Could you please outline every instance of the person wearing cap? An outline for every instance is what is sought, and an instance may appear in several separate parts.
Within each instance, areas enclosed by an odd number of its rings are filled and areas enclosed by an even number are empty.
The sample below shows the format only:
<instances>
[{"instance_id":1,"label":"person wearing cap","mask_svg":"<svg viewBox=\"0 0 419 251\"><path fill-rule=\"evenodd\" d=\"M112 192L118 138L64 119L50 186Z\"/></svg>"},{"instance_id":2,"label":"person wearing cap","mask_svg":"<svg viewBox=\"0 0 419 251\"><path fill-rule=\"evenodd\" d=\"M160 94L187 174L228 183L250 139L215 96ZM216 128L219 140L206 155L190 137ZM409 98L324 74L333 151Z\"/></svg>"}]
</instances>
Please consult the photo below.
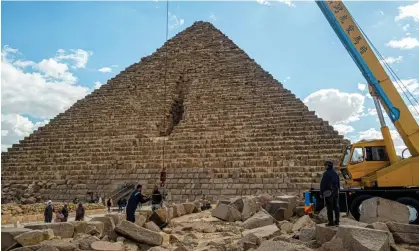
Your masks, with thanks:
<instances>
[{"instance_id":1,"label":"person wearing cap","mask_svg":"<svg viewBox=\"0 0 419 251\"><path fill-rule=\"evenodd\" d=\"M323 174L320 185L320 195L322 199L324 199L326 205L327 211L328 222L327 226L338 226L339 224L340 209L339 208L339 199L340 179L338 174L334 168L332 160L328 160L323 164L326 170ZM333 213L335 217L335 222L333 219Z\"/></svg>"},{"instance_id":2,"label":"person wearing cap","mask_svg":"<svg viewBox=\"0 0 419 251\"><path fill-rule=\"evenodd\" d=\"M136 190L132 192L128 201L126 208L126 220L131 222L135 223L135 212L140 202L142 204L147 202L151 199L150 198L146 198L142 193L142 185L138 184L140 185L137 185Z\"/></svg>"},{"instance_id":3,"label":"person wearing cap","mask_svg":"<svg viewBox=\"0 0 419 251\"><path fill-rule=\"evenodd\" d=\"M154 211L162 207L162 199L163 199L161 194L158 188L158 185L155 185L152 195L151 200L152 207L152 211Z\"/></svg>"},{"instance_id":4,"label":"person wearing cap","mask_svg":"<svg viewBox=\"0 0 419 251\"><path fill-rule=\"evenodd\" d=\"M51 199L50 201L49 199L46 204L48 205L45 207L44 214L44 220L46 223L50 223L52 222L54 209L52 203Z\"/></svg>"}]
</instances>

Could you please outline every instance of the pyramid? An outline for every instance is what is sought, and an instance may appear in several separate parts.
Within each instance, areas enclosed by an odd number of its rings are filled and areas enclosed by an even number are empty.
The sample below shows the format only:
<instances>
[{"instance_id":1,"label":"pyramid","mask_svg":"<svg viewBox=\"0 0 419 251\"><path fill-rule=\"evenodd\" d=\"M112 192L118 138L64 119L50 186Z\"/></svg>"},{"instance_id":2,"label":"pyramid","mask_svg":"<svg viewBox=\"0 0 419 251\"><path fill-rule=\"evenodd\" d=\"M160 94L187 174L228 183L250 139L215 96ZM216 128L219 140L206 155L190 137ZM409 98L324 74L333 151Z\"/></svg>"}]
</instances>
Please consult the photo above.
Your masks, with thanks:
<instances>
[{"instance_id":1,"label":"pyramid","mask_svg":"<svg viewBox=\"0 0 419 251\"><path fill-rule=\"evenodd\" d=\"M345 146L345 140L325 121L319 118L288 90L261 67L226 36L208 22L197 22L178 34L153 54L130 66L98 89L77 102L67 110L2 154L2 189L5 200L16 196L16 188L23 190L44 182L44 186L33 189L33 197L39 200L48 198L58 201L69 201L75 197L84 198L89 191L105 196L125 182L143 183L147 193L159 180L163 163L167 170L167 187L173 201L181 201L199 199L204 195L213 200L230 196L285 192L303 192L320 180L325 158L338 160Z\"/></svg>"}]
</instances>

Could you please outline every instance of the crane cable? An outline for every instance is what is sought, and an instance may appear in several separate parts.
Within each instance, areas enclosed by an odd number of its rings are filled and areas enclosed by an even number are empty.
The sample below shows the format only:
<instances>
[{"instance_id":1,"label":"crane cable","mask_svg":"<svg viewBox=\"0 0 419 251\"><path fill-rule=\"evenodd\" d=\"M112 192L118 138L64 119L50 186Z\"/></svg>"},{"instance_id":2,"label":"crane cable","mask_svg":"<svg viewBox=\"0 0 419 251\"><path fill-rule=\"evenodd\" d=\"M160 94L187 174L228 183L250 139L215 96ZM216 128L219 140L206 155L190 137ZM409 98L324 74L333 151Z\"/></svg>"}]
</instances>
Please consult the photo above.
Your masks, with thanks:
<instances>
[{"instance_id":1,"label":"crane cable","mask_svg":"<svg viewBox=\"0 0 419 251\"><path fill-rule=\"evenodd\" d=\"M166 3L166 28L165 41L166 41L164 46L165 50L164 75L164 91L163 112L163 130L166 130L166 118L165 107L167 96L167 83L168 61L168 41L169 19L169 0L167 0ZM166 177L165 156L166 141L167 140L163 139L162 150L162 169L160 177L161 185L165 193L164 185L165 187ZM164 137L168 136L164 134Z\"/></svg>"},{"instance_id":2,"label":"crane cable","mask_svg":"<svg viewBox=\"0 0 419 251\"><path fill-rule=\"evenodd\" d=\"M358 27L360 31L364 36L369 44L370 44L374 51L378 56L379 58L383 63L385 67L388 71L396 84L398 85L400 89L403 93L406 98L412 106L412 107L416 112L419 116L419 112L416 108L416 107L419 103L412 93L410 92L408 88L400 79L388 63L387 63L382 55L374 45L355 20L354 21L355 23ZM408 94L412 97L416 104L414 104L407 94Z\"/></svg>"}]
</instances>

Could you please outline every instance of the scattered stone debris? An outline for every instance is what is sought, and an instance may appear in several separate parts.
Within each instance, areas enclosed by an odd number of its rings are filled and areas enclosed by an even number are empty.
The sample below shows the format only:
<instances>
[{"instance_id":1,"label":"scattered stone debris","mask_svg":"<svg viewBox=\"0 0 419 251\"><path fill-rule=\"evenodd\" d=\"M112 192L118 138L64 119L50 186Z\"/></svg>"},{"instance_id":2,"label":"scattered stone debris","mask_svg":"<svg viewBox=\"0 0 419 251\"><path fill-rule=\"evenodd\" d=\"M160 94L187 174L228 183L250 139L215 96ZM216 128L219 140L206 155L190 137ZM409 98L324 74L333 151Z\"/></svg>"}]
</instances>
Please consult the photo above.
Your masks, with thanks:
<instances>
[{"instance_id":1,"label":"scattered stone debris","mask_svg":"<svg viewBox=\"0 0 419 251\"><path fill-rule=\"evenodd\" d=\"M125 220L119 214L110 214L100 217L95 217L91 221L83 222L29 224L24 228L2 228L2 251L74 251L83 250L106 251L193 251L219 251L223 250L246 251L268 251L272 250L301 251L407 251L419 246L419 226L406 224L396 216L397 221L390 221L385 209L378 209L371 217L375 220L364 218L365 223L343 216L339 226L329 227L318 216L313 218L308 215L299 216L296 209L300 202L296 196L271 196L264 194L256 197L252 196L240 197L220 201L214 209L199 211L199 203L193 202L171 205L149 213L139 212L136 216L137 221L133 223ZM393 207L395 215L403 215L404 208L397 205Z\"/></svg>"}]
</instances>

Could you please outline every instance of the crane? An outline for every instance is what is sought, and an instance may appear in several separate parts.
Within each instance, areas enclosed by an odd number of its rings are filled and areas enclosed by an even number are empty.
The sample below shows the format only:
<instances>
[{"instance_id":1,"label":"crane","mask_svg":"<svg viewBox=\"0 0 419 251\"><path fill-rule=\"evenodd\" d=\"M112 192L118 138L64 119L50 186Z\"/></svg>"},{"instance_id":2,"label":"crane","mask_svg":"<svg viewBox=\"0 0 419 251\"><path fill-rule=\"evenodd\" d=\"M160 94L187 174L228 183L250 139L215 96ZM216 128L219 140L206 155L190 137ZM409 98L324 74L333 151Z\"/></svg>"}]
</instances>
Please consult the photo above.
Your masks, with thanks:
<instances>
[{"instance_id":1,"label":"crane","mask_svg":"<svg viewBox=\"0 0 419 251\"><path fill-rule=\"evenodd\" d=\"M374 52L375 48L353 18L342 1L322 1L316 0L317 5L365 78L368 84L370 94L373 98L381 128L382 140L361 141L348 146L345 150L339 166L339 170L345 181L347 188L341 189L340 204L341 209L351 213L355 218L359 219L359 207L364 200L374 197L381 197L399 202L408 206L411 212L410 223L419 224L419 126L394 84ZM404 158L397 157L390 131L384 120L382 108L384 109L412 156ZM316 210L321 209L323 205L320 200L319 191L315 189L306 194L306 204L314 205Z\"/></svg>"}]
</instances>

